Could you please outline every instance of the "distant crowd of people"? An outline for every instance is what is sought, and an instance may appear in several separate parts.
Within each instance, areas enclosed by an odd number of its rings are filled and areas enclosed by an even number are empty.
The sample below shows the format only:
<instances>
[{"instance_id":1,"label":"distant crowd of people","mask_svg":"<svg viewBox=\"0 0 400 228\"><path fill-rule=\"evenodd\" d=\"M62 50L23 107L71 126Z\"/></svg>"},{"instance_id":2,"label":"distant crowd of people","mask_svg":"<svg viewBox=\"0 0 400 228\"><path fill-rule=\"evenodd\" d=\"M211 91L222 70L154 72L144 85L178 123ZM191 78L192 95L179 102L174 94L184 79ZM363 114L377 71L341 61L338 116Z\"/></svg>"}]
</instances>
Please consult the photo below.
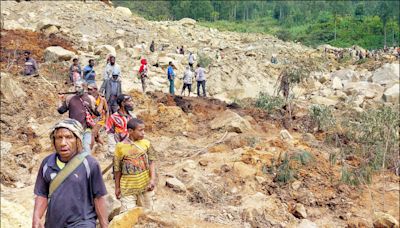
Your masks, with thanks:
<instances>
[{"instance_id":1,"label":"distant crowd of people","mask_svg":"<svg viewBox=\"0 0 400 228\"><path fill-rule=\"evenodd\" d=\"M377 61L381 60L384 55L394 56L397 58L395 59L400 59L400 47L388 47L386 46L382 49L364 50L364 49L354 46L350 48L338 48L332 49L324 47L324 55L329 54L327 53L334 54L334 55L337 61L339 61L345 57L345 56L349 56L352 59L356 61L363 59L373 59Z\"/></svg>"}]
</instances>

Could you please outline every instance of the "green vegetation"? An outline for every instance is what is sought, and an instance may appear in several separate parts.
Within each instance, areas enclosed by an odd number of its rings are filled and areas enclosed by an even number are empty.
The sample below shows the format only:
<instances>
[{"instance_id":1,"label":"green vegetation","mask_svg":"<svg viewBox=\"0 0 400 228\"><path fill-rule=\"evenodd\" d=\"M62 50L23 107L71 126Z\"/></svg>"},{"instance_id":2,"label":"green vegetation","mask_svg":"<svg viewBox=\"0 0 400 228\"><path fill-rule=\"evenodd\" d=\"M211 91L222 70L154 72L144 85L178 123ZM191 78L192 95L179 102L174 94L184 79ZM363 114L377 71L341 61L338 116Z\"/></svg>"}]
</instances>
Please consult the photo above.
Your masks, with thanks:
<instances>
[{"instance_id":1,"label":"green vegetation","mask_svg":"<svg viewBox=\"0 0 400 228\"><path fill-rule=\"evenodd\" d=\"M340 47L348 47L356 44L365 48L372 49L381 48L385 45L399 45L400 25L399 1L225 1L207 0L197 1L193 0L183 1L170 0L160 1L127 1L117 0L113 2L117 5L128 7L134 12L150 20L178 20L185 17L196 19L203 25L223 30L242 32L252 32L272 34L283 40L296 40L306 45L315 46L326 43Z\"/></svg>"},{"instance_id":2,"label":"green vegetation","mask_svg":"<svg viewBox=\"0 0 400 228\"><path fill-rule=\"evenodd\" d=\"M329 129L330 128L334 126L335 122L330 108L326 106L322 105L311 105L309 109L309 114L311 118L313 124L316 125L318 131L328 131Z\"/></svg>"},{"instance_id":3,"label":"green vegetation","mask_svg":"<svg viewBox=\"0 0 400 228\"><path fill-rule=\"evenodd\" d=\"M300 166L304 166L310 164L314 159L313 155L310 152L306 151L299 151L295 153L290 155L286 153L284 158L282 162L277 166L276 171L276 175L275 180L279 182L287 183L296 178L297 171Z\"/></svg>"},{"instance_id":4,"label":"green vegetation","mask_svg":"<svg viewBox=\"0 0 400 228\"><path fill-rule=\"evenodd\" d=\"M281 97L277 96L271 96L266 93L262 93L262 91L259 95L259 97L257 98L255 106L259 108L263 109L269 112L273 112L278 110L282 108L285 104L285 102Z\"/></svg>"}]
</instances>

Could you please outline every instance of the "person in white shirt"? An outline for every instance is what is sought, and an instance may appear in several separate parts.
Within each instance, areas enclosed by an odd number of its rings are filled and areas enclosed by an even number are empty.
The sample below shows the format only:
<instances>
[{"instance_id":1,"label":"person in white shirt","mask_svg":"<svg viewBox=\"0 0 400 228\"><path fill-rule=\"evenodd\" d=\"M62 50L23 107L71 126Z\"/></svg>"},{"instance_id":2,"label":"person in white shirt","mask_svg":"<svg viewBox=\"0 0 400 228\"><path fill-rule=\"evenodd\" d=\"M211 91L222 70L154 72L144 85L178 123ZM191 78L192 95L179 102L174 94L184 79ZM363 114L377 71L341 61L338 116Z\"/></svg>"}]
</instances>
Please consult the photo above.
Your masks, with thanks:
<instances>
[{"instance_id":1,"label":"person in white shirt","mask_svg":"<svg viewBox=\"0 0 400 228\"><path fill-rule=\"evenodd\" d=\"M188 92L188 96L190 96L192 84L193 77L193 73L190 68L190 66L186 66L186 68L184 72L183 79L183 86L182 90L181 95L184 95L185 90L187 87L189 94Z\"/></svg>"},{"instance_id":2,"label":"person in white shirt","mask_svg":"<svg viewBox=\"0 0 400 228\"><path fill-rule=\"evenodd\" d=\"M103 75L104 81L111 79L113 74L119 75L119 79L121 79L121 71L119 66L116 62L116 57L111 55L109 58L109 62L106 66Z\"/></svg>"}]
</instances>

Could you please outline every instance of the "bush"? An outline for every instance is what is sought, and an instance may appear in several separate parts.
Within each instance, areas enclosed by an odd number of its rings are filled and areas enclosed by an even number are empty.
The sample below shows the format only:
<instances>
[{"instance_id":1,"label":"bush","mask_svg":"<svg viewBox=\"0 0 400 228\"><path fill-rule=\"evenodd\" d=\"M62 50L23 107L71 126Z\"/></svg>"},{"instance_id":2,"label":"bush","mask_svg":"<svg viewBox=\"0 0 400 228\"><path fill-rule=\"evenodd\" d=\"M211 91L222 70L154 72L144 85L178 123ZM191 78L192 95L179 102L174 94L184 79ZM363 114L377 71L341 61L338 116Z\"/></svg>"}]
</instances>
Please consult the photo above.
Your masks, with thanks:
<instances>
[{"instance_id":1,"label":"bush","mask_svg":"<svg viewBox=\"0 0 400 228\"><path fill-rule=\"evenodd\" d=\"M312 154L307 151L299 151L294 154L290 155L286 153L284 158L282 162L276 169L276 173L275 180L279 182L287 183L296 178L297 174L297 169L301 166L307 165L311 163L311 162L315 160Z\"/></svg>"},{"instance_id":2,"label":"bush","mask_svg":"<svg viewBox=\"0 0 400 228\"><path fill-rule=\"evenodd\" d=\"M198 59L198 63L202 66L201 67L205 68L209 66L209 65L212 61L212 59L204 54L202 53L198 53L197 55Z\"/></svg>"},{"instance_id":3,"label":"bush","mask_svg":"<svg viewBox=\"0 0 400 228\"><path fill-rule=\"evenodd\" d=\"M271 96L266 93L260 92L260 93L256 101L256 107L263 109L269 112L272 112L281 109L285 104L285 102L281 97L277 96Z\"/></svg>"},{"instance_id":4,"label":"bush","mask_svg":"<svg viewBox=\"0 0 400 228\"><path fill-rule=\"evenodd\" d=\"M330 127L334 126L336 121L335 120L333 116L330 108L324 105L312 105L309 109L309 114L313 124L317 126L319 132L320 131L325 131L329 129Z\"/></svg>"}]
</instances>

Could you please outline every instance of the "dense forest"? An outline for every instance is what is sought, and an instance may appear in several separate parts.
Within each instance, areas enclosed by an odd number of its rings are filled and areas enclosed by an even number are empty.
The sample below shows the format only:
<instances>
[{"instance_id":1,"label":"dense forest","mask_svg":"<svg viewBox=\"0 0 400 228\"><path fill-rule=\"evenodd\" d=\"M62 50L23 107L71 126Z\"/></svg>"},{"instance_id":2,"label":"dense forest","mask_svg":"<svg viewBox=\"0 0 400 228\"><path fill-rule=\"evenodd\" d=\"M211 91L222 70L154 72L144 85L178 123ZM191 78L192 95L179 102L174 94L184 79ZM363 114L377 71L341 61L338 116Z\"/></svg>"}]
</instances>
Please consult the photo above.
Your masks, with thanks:
<instances>
[{"instance_id":1,"label":"dense forest","mask_svg":"<svg viewBox=\"0 0 400 228\"><path fill-rule=\"evenodd\" d=\"M198 20L201 24L221 30L227 30L241 32L254 32L272 34L283 40L291 40L300 42L306 45L315 46L325 43L340 47L346 47L357 45L370 49L381 48L385 46L395 46L399 44L399 30L400 24L399 1L293 1L218 1L214 0L202 1L194 0L190 1L167 0L163 1L113 1L115 5L129 7L133 12L151 20L177 20L187 17Z\"/></svg>"}]
</instances>

